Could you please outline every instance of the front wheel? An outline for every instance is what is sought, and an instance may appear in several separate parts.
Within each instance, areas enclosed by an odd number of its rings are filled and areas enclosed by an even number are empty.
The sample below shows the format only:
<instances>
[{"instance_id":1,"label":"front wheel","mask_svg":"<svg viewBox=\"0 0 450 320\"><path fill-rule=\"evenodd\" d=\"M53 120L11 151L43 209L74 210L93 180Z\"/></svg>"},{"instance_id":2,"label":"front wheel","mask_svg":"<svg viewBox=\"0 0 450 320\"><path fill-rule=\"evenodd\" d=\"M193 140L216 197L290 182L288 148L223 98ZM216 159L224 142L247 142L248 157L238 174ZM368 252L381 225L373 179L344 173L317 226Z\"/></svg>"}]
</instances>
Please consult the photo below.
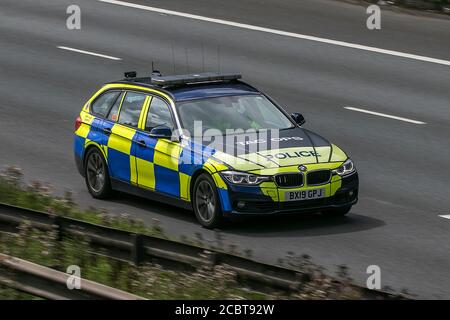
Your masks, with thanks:
<instances>
[{"instance_id":1,"label":"front wheel","mask_svg":"<svg viewBox=\"0 0 450 320\"><path fill-rule=\"evenodd\" d=\"M217 189L213 180L207 173L203 173L196 179L193 190L193 208L197 219L202 226L210 229L218 227L222 224L223 220Z\"/></svg>"},{"instance_id":2,"label":"front wheel","mask_svg":"<svg viewBox=\"0 0 450 320\"><path fill-rule=\"evenodd\" d=\"M349 206L347 206L339 208L328 209L323 211L322 213L326 216L334 217L338 217L347 215L350 211L352 207L351 205Z\"/></svg>"},{"instance_id":3,"label":"front wheel","mask_svg":"<svg viewBox=\"0 0 450 320\"><path fill-rule=\"evenodd\" d=\"M109 197L112 193L109 175L107 165L101 152L95 148L91 148L86 156L85 167L85 175L86 183L88 190L93 197L99 199L104 199Z\"/></svg>"}]
</instances>

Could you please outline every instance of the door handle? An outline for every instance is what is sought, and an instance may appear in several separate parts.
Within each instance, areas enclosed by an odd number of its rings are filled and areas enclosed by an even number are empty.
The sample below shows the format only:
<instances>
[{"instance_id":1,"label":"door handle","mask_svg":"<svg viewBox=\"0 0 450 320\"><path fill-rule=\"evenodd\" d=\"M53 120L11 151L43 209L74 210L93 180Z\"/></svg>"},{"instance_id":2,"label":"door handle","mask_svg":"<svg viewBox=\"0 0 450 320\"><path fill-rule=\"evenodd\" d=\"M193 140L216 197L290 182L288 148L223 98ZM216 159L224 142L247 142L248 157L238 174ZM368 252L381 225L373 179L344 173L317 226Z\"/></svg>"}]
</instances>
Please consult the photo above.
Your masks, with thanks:
<instances>
[{"instance_id":1,"label":"door handle","mask_svg":"<svg viewBox=\"0 0 450 320\"><path fill-rule=\"evenodd\" d=\"M144 140L138 140L136 141L135 141L138 145L142 147L146 147L147 146Z\"/></svg>"},{"instance_id":2,"label":"door handle","mask_svg":"<svg viewBox=\"0 0 450 320\"><path fill-rule=\"evenodd\" d=\"M105 134L110 135L112 133L111 128L103 128L102 130Z\"/></svg>"}]
</instances>

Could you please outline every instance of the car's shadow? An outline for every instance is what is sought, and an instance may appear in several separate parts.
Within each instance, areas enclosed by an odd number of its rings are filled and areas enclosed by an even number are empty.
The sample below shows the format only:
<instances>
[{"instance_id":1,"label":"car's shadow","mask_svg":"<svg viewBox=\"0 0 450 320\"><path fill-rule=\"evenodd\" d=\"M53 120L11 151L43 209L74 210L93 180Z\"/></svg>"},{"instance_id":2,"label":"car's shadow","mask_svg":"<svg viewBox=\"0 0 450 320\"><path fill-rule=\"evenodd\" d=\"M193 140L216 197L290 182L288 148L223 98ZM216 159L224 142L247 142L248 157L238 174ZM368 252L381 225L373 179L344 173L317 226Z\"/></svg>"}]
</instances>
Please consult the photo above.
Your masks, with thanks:
<instances>
[{"instance_id":1,"label":"car's shadow","mask_svg":"<svg viewBox=\"0 0 450 320\"><path fill-rule=\"evenodd\" d=\"M348 233L357 232L377 228L385 225L384 221L369 216L365 213L359 212L357 206L346 217L327 217L317 213L286 214L267 216L258 216L235 219L226 222L220 231L224 233L257 237L306 237ZM202 228L198 223L192 211L173 207L169 205L131 195L120 193L111 201L149 212L149 217L143 221L148 223L152 218L150 213L155 213L162 216L180 220L193 225L197 225L200 232ZM164 229L164 220L161 225Z\"/></svg>"},{"instance_id":2,"label":"car's shadow","mask_svg":"<svg viewBox=\"0 0 450 320\"><path fill-rule=\"evenodd\" d=\"M385 225L384 221L358 213L358 210L354 209L346 216L342 217L328 217L318 213L310 213L290 214L274 216L263 216L263 217L240 219L233 223L228 223L225 230L230 233L255 237L277 237L281 235L284 237L306 237L327 235L349 233L362 231L377 228Z\"/></svg>"},{"instance_id":3,"label":"car's shadow","mask_svg":"<svg viewBox=\"0 0 450 320\"><path fill-rule=\"evenodd\" d=\"M133 207L140 210L148 211L148 219L139 214L138 218L145 218L142 220L147 221L152 219L151 214L154 213L165 217L169 217L181 220L190 223L197 223L193 212L191 211L173 206L160 202L151 200L141 197L133 195L120 192L117 192L113 198L106 201Z\"/></svg>"}]
</instances>

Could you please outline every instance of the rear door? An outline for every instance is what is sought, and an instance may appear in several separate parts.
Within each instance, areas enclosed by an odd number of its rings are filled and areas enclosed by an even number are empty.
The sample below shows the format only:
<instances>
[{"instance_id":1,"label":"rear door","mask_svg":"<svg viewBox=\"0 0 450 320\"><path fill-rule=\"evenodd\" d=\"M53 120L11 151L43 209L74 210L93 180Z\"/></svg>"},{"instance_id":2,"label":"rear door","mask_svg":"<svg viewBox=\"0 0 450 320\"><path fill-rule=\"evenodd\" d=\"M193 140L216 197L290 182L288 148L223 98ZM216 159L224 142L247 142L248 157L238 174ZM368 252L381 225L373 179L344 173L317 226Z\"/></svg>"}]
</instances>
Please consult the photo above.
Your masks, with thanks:
<instances>
[{"instance_id":1,"label":"rear door","mask_svg":"<svg viewBox=\"0 0 450 320\"><path fill-rule=\"evenodd\" d=\"M114 104L109 113L108 118L104 120L103 129L108 136L106 144L108 163L111 177L121 181L133 184L137 183L136 163L135 154L135 141L138 126L141 120L141 114L146 102L149 98L145 93L133 91L128 91L123 93L121 99L117 99L118 103Z\"/></svg>"},{"instance_id":2,"label":"rear door","mask_svg":"<svg viewBox=\"0 0 450 320\"><path fill-rule=\"evenodd\" d=\"M107 136L104 135L103 127L104 123L104 119L108 113L108 112L117 99L121 92L119 91L106 91L94 100L90 106L90 112L94 117L93 122L92 120L90 131L87 137L87 144L92 143L102 146L106 143Z\"/></svg>"}]
</instances>

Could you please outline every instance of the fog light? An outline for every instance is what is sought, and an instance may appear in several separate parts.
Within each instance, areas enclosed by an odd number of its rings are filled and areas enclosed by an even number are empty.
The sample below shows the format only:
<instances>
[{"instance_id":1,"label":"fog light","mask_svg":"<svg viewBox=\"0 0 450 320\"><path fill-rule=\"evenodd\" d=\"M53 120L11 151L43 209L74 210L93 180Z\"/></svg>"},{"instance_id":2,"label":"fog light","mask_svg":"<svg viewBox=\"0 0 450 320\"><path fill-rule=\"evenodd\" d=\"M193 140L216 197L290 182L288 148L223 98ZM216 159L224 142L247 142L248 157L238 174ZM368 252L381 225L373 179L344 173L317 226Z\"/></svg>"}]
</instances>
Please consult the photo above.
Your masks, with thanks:
<instances>
[{"instance_id":1,"label":"fog light","mask_svg":"<svg viewBox=\"0 0 450 320\"><path fill-rule=\"evenodd\" d=\"M349 191L348 195L351 197L355 194L354 193L353 191Z\"/></svg>"},{"instance_id":2,"label":"fog light","mask_svg":"<svg viewBox=\"0 0 450 320\"><path fill-rule=\"evenodd\" d=\"M244 208L246 204L244 201L239 201L237 204L237 208L240 209Z\"/></svg>"}]
</instances>

